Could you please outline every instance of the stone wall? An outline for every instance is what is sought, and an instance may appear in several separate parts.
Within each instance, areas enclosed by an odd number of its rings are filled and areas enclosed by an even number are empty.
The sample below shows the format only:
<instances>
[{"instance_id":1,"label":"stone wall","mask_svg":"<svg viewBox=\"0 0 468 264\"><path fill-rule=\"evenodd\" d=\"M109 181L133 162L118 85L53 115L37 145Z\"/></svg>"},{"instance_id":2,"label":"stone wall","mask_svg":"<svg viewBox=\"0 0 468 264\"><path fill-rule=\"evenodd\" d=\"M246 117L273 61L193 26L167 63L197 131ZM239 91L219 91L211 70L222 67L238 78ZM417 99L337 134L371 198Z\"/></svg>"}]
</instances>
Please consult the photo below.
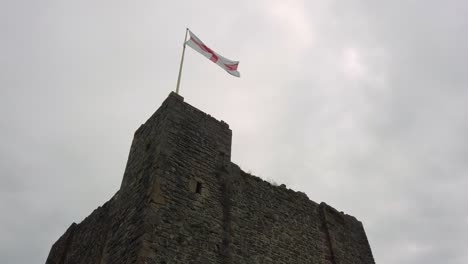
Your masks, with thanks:
<instances>
[{"instance_id":1,"label":"stone wall","mask_svg":"<svg viewBox=\"0 0 468 264\"><path fill-rule=\"evenodd\" d=\"M341 213L323 203L319 204L309 200L305 194L290 190L283 186L275 186L243 171L230 160L231 148L231 131L226 123L219 121L184 102L182 97L172 93L154 115L136 131L120 190L108 203L96 210L80 224L73 224L51 249L47 263L146 263L150 264L173 263L322 263L326 264L365 263L374 263L369 245L362 224L353 217Z\"/></svg>"},{"instance_id":2,"label":"stone wall","mask_svg":"<svg viewBox=\"0 0 468 264\"><path fill-rule=\"evenodd\" d=\"M325 225L329 243L329 245L336 263L373 263L373 257L362 223L353 217L339 212L335 209L321 202L320 208L323 221Z\"/></svg>"},{"instance_id":3,"label":"stone wall","mask_svg":"<svg viewBox=\"0 0 468 264\"><path fill-rule=\"evenodd\" d=\"M231 200L232 204L231 209L231 234L232 239L230 248L233 258L233 263L331 263L331 254L323 228L318 204L309 200L305 194L292 191L283 187L277 187L259 178L249 175L237 169L232 183Z\"/></svg>"}]
</instances>

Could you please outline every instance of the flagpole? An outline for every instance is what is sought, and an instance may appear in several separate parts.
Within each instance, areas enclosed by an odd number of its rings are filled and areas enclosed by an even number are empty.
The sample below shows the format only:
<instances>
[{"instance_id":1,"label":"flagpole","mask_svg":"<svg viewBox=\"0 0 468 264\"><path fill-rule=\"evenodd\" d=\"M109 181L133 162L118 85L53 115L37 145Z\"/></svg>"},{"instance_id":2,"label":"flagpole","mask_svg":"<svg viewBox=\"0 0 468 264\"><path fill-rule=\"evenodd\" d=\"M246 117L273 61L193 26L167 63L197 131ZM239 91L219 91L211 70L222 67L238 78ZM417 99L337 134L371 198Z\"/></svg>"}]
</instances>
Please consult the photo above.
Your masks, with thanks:
<instances>
[{"instance_id":1,"label":"flagpole","mask_svg":"<svg viewBox=\"0 0 468 264\"><path fill-rule=\"evenodd\" d=\"M176 94L179 94L180 81L181 77L182 70L184 59L184 57L186 45L188 30L190 29L186 28L186 31L183 46L183 51L182 53L180 65L178 77L176 89Z\"/></svg>"}]
</instances>

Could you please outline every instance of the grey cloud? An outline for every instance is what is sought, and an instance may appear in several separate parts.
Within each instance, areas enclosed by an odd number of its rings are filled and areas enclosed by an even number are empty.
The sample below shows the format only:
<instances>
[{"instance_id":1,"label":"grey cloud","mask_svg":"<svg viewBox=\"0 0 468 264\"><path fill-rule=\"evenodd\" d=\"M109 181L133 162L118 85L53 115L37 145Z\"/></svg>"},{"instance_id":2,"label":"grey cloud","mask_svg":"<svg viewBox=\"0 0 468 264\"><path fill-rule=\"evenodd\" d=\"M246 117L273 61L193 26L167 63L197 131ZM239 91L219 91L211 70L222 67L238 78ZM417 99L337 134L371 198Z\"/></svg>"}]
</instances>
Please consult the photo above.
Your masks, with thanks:
<instances>
[{"instance_id":1,"label":"grey cloud","mask_svg":"<svg viewBox=\"0 0 468 264\"><path fill-rule=\"evenodd\" d=\"M233 131L233 160L246 170L304 192L314 201L324 201L363 220L377 263L466 263L468 259L463 247L468 238L466 203L468 145L464 139L468 125L466 120L468 43L466 14L468 6L464 1L331 1L242 1L234 3L203 2L131 2L123 1L15 1L0 3L0 83L0 210L6 213L0 223L0 263L25 263L44 262L51 245L73 221L78 222L113 195L119 186L134 130L151 115L175 85L184 29L188 26L209 45L227 57L240 60L241 79L234 79L193 52L187 51L181 90L187 102L229 123Z\"/></svg>"}]
</instances>

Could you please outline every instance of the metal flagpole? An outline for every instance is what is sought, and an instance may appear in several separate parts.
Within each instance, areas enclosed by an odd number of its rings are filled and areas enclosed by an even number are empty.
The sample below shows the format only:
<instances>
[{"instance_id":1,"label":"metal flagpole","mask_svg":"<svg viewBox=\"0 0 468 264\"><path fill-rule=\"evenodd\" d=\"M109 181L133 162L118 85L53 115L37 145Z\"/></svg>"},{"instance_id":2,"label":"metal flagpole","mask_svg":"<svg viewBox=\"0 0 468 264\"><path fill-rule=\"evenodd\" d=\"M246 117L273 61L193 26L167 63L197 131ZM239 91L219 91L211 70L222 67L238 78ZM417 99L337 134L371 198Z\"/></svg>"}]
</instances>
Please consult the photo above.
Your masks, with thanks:
<instances>
[{"instance_id":1,"label":"metal flagpole","mask_svg":"<svg viewBox=\"0 0 468 264\"><path fill-rule=\"evenodd\" d=\"M186 45L188 30L190 29L186 28L186 31L183 46L183 50L180 65L178 77L176 89L176 93L179 94L180 81L181 77L182 70L184 59L184 57Z\"/></svg>"}]
</instances>

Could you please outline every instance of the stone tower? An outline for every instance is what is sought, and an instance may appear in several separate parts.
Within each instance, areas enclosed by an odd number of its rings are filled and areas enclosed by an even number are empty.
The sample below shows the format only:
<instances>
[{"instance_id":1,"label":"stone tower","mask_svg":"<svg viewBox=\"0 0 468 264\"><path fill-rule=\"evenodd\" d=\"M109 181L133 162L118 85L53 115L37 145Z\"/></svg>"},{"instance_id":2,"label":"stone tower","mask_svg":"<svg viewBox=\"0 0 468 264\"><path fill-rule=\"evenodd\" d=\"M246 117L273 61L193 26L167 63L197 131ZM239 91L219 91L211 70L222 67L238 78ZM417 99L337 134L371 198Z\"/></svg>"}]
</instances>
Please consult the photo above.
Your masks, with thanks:
<instances>
[{"instance_id":1,"label":"stone tower","mask_svg":"<svg viewBox=\"0 0 468 264\"><path fill-rule=\"evenodd\" d=\"M115 264L132 263L163 264L184 263L313 263L328 264L375 263L361 222L351 216L341 213L324 203L318 204L312 201L303 193L293 191L282 186L276 186L244 172L230 160L231 150L231 131L226 123L219 121L184 102L181 96L171 93L161 106L135 133L120 190L107 202L96 210L79 224L73 223L57 242L51 248L46 264L82 263L87 264Z\"/></svg>"}]
</instances>

